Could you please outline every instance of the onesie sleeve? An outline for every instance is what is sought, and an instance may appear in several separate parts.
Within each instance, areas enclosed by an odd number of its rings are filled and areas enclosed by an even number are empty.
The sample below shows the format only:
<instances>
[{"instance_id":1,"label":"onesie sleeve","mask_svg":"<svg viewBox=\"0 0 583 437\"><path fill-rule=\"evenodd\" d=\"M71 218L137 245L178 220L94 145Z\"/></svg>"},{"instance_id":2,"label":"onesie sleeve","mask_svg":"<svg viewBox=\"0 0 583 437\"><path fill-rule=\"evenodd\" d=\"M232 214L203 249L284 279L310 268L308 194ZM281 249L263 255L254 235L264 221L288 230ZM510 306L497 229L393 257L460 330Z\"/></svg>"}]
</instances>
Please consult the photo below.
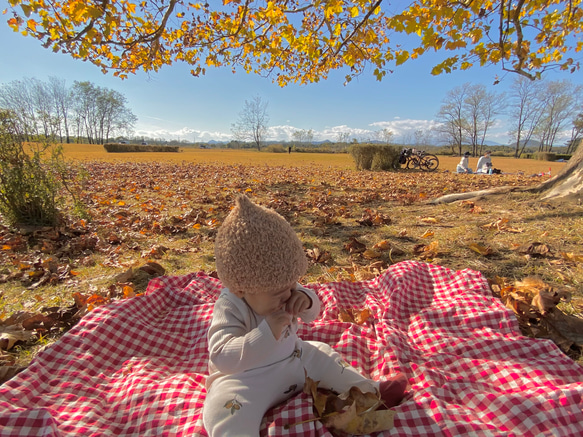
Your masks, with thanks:
<instances>
[{"instance_id":1,"label":"onesie sleeve","mask_svg":"<svg viewBox=\"0 0 583 437\"><path fill-rule=\"evenodd\" d=\"M250 321L245 319L250 315L241 312L237 306L229 300L224 298L219 298L215 304L211 325L208 332L209 352L209 357L212 364L218 371L224 374L232 374L271 364L287 357L293 352L294 346L289 344L286 340L276 341L267 322L263 319L256 328L249 329Z\"/></svg>"},{"instance_id":2,"label":"onesie sleeve","mask_svg":"<svg viewBox=\"0 0 583 437\"><path fill-rule=\"evenodd\" d=\"M299 314L299 318L305 323L310 323L315 320L318 316L320 312L321 304L318 295L314 291L310 289L297 284L296 290L303 292L309 297L312 302L311 307Z\"/></svg>"}]
</instances>

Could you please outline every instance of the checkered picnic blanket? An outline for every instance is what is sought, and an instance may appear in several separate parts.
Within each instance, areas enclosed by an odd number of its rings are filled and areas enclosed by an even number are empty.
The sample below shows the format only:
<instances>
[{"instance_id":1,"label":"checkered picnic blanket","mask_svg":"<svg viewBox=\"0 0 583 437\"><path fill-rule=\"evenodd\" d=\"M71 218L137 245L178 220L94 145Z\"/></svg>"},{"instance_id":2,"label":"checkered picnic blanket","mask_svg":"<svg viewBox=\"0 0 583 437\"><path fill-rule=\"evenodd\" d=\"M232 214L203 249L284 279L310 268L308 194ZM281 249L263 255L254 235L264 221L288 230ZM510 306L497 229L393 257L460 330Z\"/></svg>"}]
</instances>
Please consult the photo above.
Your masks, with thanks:
<instances>
[{"instance_id":1,"label":"checkered picnic blanket","mask_svg":"<svg viewBox=\"0 0 583 437\"><path fill-rule=\"evenodd\" d=\"M329 343L365 375L377 380L401 370L408 376L413 391L396 410L395 428L382 434L388 436L583 436L583 368L564 356L552 342L521 337L514 315L492 296L484 276L473 270L454 271L438 266L409 261L391 266L384 274L371 281L310 284L324 302L318 321L301 327L299 334L305 339ZM200 272L180 277L160 277L150 282L146 295L95 309L54 345L40 353L28 369L0 387L0 436L206 436L201 419L208 354L205 334L211 318L213 304L221 289L220 281ZM313 418L311 399L303 393L267 412L261 430L261 436L332 436L319 421L292 425ZM370 308L374 319L362 325L338 321L339 310Z\"/></svg>"}]
</instances>

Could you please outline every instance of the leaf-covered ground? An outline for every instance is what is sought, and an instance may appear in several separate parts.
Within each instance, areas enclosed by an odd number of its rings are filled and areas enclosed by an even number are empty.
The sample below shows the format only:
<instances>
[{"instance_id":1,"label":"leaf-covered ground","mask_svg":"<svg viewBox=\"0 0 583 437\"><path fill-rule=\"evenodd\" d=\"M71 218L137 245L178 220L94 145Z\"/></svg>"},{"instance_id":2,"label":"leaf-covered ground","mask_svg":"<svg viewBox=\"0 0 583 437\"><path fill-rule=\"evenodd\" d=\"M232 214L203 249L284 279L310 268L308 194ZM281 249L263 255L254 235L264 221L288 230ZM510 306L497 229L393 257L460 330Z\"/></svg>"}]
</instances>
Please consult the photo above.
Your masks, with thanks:
<instances>
[{"instance_id":1,"label":"leaf-covered ground","mask_svg":"<svg viewBox=\"0 0 583 437\"><path fill-rule=\"evenodd\" d=\"M242 192L286 217L300 235L311 263L303 282L370 279L390 265L405 259L418 259L456 269L472 268L483 272L500 298L514 309L526 335L551 338L569 355L580 360L583 341L583 250L583 208L580 204L563 206L540 202L531 194L522 193L434 206L424 204L427 200L451 193L479 190L502 185L526 186L540 183L545 176L503 175L487 176L408 172L365 172L314 165L297 167L284 166L169 163L121 163L92 162L83 164L88 175L80 188L87 208L86 218L69 219L57 228L0 228L0 366L25 367L39 348L54 341L94 307L116 299L128 299L144 291L149 279L160 274L175 275L201 270L214 272L213 243L217 229L228 213L235 195Z\"/></svg>"}]
</instances>

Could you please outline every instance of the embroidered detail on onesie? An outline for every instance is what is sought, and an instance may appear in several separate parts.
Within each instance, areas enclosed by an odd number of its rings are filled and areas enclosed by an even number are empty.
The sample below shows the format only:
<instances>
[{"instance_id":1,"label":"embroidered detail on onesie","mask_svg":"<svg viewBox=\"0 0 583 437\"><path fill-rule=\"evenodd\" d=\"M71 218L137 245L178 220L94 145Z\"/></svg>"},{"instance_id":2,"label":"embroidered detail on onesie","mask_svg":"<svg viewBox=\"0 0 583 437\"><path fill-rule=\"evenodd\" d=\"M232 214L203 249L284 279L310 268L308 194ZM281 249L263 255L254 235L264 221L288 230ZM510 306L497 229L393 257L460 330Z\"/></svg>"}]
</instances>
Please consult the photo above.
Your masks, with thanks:
<instances>
[{"instance_id":1,"label":"embroidered detail on onesie","mask_svg":"<svg viewBox=\"0 0 583 437\"><path fill-rule=\"evenodd\" d=\"M294 384L290 386L289 387L285 392L284 390L284 394L288 394L294 392L297 388L297 384Z\"/></svg>"},{"instance_id":2,"label":"embroidered detail on onesie","mask_svg":"<svg viewBox=\"0 0 583 437\"><path fill-rule=\"evenodd\" d=\"M288 325L283 332L283 338L288 338L291 333L291 327L292 326Z\"/></svg>"},{"instance_id":3,"label":"embroidered detail on onesie","mask_svg":"<svg viewBox=\"0 0 583 437\"><path fill-rule=\"evenodd\" d=\"M343 373L346 368L350 367L350 364L346 361L344 359L340 359L339 361L338 359L338 364L342 367L341 374Z\"/></svg>"},{"instance_id":4,"label":"embroidered detail on onesie","mask_svg":"<svg viewBox=\"0 0 583 437\"><path fill-rule=\"evenodd\" d=\"M241 403L234 398L233 399L226 402L223 408L230 409L231 416L232 415L237 411L241 409L242 405Z\"/></svg>"},{"instance_id":5,"label":"embroidered detail on onesie","mask_svg":"<svg viewBox=\"0 0 583 437\"><path fill-rule=\"evenodd\" d=\"M302 355L302 349L295 349L292 355L292 357L300 359Z\"/></svg>"}]
</instances>

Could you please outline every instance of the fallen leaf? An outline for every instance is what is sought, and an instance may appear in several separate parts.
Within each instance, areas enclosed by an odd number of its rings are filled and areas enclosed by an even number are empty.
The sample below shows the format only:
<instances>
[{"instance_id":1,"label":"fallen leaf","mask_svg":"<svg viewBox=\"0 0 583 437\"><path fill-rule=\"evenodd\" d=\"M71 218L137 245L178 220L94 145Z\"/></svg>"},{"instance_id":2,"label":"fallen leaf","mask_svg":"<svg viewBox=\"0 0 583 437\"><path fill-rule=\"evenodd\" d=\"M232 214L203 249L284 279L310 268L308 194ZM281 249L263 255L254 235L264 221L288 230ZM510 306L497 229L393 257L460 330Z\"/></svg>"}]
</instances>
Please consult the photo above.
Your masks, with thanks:
<instances>
[{"instance_id":1,"label":"fallen leaf","mask_svg":"<svg viewBox=\"0 0 583 437\"><path fill-rule=\"evenodd\" d=\"M579 262L579 263L583 262L583 254L577 254L570 252L568 253L564 252L560 252L561 256L567 261L574 262Z\"/></svg>"},{"instance_id":2,"label":"fallen leaf","mask_svg":"<svg viewBox=\"0 0 583 437\"><path fill-rule=\"evenodd\" d=\"M344 246L344 250L345 250L352 254L357 253L361 253L365 251L366 249L366 245L360 242L355 238L354 237L350 237L350 242L345 244Z\"/></svg>"},{"instance_id":3,"label":"fallen leaf","mask_svg":"<svg viewBox=\"0 0 583 437\"><path fill-rule=\"evenodd\" d=\"M472 243L468 245L469 248L474 251L481 255L486 256L493 254L495 252L488 246L484 246L478 243Z\"/></svg>"},{"instance_id":4,"label":"fallen leaf","mask_svg":"<svg viewBox=\"0 0 583 437\"><path fill-rule=\"evenodd\" d=\"M547 256L552 255L552 251L550 247L546 244L537 242L534 242L526 245L520 246L515 249L520 253L527 254L533 256L543 257Z\"/></svg>"},{"instance_id":5,"label":"fallen leaf","mask_svg":"<svg viewBox=\"0 0 583 437\"><path fill-rule=\"evenodd\" d=\"M20 341L27 341L31 339L34 335L33 331L24 330L21 325L12 325L8 326L0 326L0 349L4 350L8 350L12 349L15 344Z\"/></svg>"}]
</instances>

